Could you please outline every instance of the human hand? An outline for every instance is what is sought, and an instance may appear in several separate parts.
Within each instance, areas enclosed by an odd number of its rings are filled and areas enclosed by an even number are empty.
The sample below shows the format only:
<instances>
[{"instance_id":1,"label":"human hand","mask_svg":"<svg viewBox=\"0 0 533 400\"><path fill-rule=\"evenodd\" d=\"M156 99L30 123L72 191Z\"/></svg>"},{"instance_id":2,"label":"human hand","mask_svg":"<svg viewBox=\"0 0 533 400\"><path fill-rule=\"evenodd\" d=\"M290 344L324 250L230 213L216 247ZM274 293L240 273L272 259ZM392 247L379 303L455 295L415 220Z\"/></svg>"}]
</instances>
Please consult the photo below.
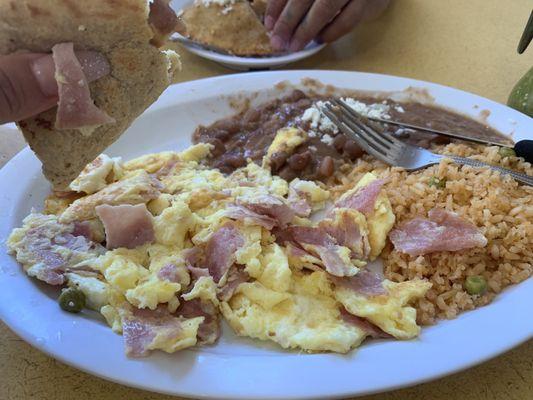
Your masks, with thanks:
<instances>
[{"instance_id":1,"label":"human hand","mask_svg":"<svg viewBox=\"0 0 533 400\"><path fill-rule=\"evenodd\" d=\"M0 124L19 121L47 110L57 105L58 99L58 88L55 76L55 65L51 54L37 53L17 53L0 57ZM90 51L79 51L76 55L89 82L93 81L102 77L104 73L95 68L97 59L103 57L98 53Z\"/></svg>"},{"instance_id":2,"label":"human hand","mask_svg":"<svg viewBox=\"0 0 533 400\"><path fill-rule=\"evenodd\" d=\"M302 50L311 40L316 39L321 42L331 42L350 32L360 22L374 18L384 11L389 4L389 0L269 0L265 16L265 27L272 33L271 42L274 49L279 51L288 50L292 52Z\"/></svg>"}]
</instances>

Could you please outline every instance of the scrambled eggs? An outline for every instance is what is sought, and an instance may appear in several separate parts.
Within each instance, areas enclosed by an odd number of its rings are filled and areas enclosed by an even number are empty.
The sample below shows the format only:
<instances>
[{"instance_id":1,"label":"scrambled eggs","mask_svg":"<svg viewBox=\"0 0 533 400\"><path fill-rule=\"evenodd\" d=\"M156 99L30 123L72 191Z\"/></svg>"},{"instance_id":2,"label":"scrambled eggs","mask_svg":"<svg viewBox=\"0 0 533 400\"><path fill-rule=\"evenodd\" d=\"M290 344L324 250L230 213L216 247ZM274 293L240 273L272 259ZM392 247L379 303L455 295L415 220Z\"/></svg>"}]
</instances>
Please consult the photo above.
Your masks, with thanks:
<instances>
[{"instance_id":1,"label":"scrambled eggs","mask_svg":"<svg viewBox=\"0 0 533 400\"><path fill-rule=\"evenodd\" d=\"M86 306L100 312L114 331L128 336L128 324L134 321L145 329L152 329L143 350L159 349L170 352L198 344L202 328L209 318L205 312L191 317L184 312L184 305L209 305L218 310L238 335L276 342L284 348L296 348L308 351L331 351L344 353L361 344L369 332L343 318L343 311L364 319L395 338L405 339L417 336L416 311L408 304L424 295L431 284L421 281L395 283L385 280L382 294L369 296L339 285L323 267L324 263L314 246L300 248L296 243L281 243L278 236L282 226L269 230L259 222L257 208L248 208L249 218L232 220L226 213L230 205L257 205L258 199L270 196L285 204L291 191L303 197L313 211L324 209L331 195L324 187L312 182L296 179L290 183L270 174L269 170L252 163L228 176L204 166L201 161L209 155L210 145L198 144L181 153L169 152L148 155L126 162L101 155L70 187L77 193L65 198L49 197L46 210L50 215L32 214L24 220L23 226L12 233L8 245L28 274L55 284L64 284L82 291L87 300ZM103 227L94 209L101 204L145 204L152 216L153 240L135 248L104 249ZM373 214L365 216L355 210L341 209L333 213L352 219L358 225L371 261L380 255L395 219L389 201L383 190L377 198ZM192 249L207 251L217 231L229 221L242 240L230 258L231 269L217 282L207 273L205 254L196 265L189 260ZM279 131L265 159L265 166L273 153L298 146L306 138L302 132L292 128ZM366 260L354 260L353 253L364 249L339 245L344 262L351 263L353 275L366 266ZM322 225L306 217L293 216L290 224L319 229ZM377 177L367 173L352 191L358 191ZM74 234L81 222L89 231L86 242ZM231 284L235 286L227 299L219 293ZM231 275L237 270L246 277L236 282ZM155 322L154 315L164 315L162 322ZM276 220L270 215L266 221L271 223ZM173 328L177 322L180 326L179 333ZM72 242L79 239L80 244L73 247Z\"/></svg>"}]
</instances>

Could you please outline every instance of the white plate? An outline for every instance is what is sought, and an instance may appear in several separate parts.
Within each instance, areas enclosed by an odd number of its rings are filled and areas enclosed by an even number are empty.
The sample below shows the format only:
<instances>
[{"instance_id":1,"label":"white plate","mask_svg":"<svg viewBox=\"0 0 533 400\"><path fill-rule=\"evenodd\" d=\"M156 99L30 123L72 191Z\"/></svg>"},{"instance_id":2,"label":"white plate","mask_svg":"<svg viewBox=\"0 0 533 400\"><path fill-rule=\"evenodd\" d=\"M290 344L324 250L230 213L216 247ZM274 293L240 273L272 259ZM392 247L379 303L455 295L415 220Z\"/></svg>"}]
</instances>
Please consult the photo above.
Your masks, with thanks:
<instances>
[{"instance_id":1,"label":"white plate","mask_svg":"<svg viewBox=\"0 0 533 400\"><path fill-rule=\"evenodd\" d=\"M465 313L456 319L425 328L417 341L373 341L346 355L330 354L305 354L283 351L276 347L236 337L227 329L217 346L184 351L173 355L157 352L145 359L129 360L124 356L122 339L93 315L75 316L61 311L55 302L56 294L45 286L27 277L12 257L5 255L5 244L0 244L0 317L15 332L30 344L58 359L85 371L123 384L176 395L208 398L261 399L320 398L335 396L350 396L388 390L429 380L475 365L508 350L533 336L533 319L528 318L533 300L533 278L507 289L489 306ZM297 85L303 77L314 78L324 83L351 89L401 91L411 86L426 88L439 104L476 116L482 109L490 110L489 124L506 133L514 132L515 139L527 138L533 130L533 119L492 101L454 89L414 80L374 74L332 71L283 71L227 76L186 83L172 87L106 152L113 156L121 155L128 159L153 151L184 149L190 142L190 135L198 124L211 122L232 112L226 96L261 90L267 91L253 101L258 102L274 95L276 83L287 80ZM40 208L49 189L40 172L40 164L27 148L0 170L0 239L4 240L12 229L17 226L32 207Z\"/></svg>"},{"instance_id":2,"label":"white plate","mask_svg":"<svg viewBox=\"0 0 533 400\"><path fill-rule=\"evenodd\" d=\"M218 63L228 68L241 71L258 70L276 69L312 56L321 50L327 45L312 42L304 49L300 51L284 55L267 57L243 57L227 55L222 54L215 51L208 50L197 46L185 44L180 44L186 49L192 53L204 58ZM179 11L191 3L191 0L174 0L171 4L174 10Z\"/></svg>"}]
</instances>

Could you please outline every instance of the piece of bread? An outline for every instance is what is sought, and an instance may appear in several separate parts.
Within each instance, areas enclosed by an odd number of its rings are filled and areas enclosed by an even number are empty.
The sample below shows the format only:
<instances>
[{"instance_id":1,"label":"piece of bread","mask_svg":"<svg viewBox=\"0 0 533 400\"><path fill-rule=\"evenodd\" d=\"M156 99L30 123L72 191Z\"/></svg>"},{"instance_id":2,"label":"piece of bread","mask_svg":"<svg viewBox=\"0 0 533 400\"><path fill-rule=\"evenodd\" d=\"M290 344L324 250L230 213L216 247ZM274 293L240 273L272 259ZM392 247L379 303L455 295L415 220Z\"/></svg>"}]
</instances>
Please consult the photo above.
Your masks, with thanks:
<instances>
[{"instance_id":1,"label":"piece of bread","mask_svg":"<svg viewBox=\"0 0 533 400\"><path fill-rule=\"evenodd\" d=\"M251 0L251 5L254 11L262 22L264 22L264 18L266 11L268 3L268 1L266 0L253 0L252 2Z\"/></svg>"},{"instance_id":2,"label":"piece of bread","mask_svg":"<svg viewBox=\"0 0 533 400\"><path fill-rule=\"evenodd\" d=\"M111 66L111 74L90 84L91 95L96 105L117 121L101 126L86 136L79 130L56 130L54 126L56 114L56 107L18 124L31 148L42 162L44 174L57 191L67 189L70 182L76 178L83 168L119 137L144 110L154 102L172 81L179 66L179 59L176 53L169 51L161 51L150 43L155 34L148 23L149 9L148 0L92 0L88 1L66 0L0 0L0 54L8 54L21 51L40 52L49 52L56 43L73 42L75 50L96 50L106 56Z\"/></svg>"},{"instance_id":3,"label":"piece of bread","mask_svg":"<svg viewBox=\"0 0 533 400\"><path fill-rule=\"evenodd\" d=\"M270 39L265 28L260 19L248 1L242 1L226 6L212 4L207 7L200 3L196 3L184 9L180 18L182 29L180 33L197 42L216 47L238 56L251 56L272 55L274 51L270 43Z\"/></svg>"}]
</instances>

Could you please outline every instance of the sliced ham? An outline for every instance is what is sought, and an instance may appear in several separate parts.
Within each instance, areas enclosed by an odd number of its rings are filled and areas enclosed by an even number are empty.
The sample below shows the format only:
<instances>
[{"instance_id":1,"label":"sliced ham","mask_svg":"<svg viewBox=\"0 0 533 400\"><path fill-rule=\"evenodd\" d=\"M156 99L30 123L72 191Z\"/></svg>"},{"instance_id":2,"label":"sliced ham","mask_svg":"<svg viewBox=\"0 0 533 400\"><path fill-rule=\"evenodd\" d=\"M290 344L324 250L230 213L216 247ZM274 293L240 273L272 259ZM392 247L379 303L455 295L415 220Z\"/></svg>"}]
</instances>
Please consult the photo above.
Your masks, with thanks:
<instances>
[{"instance_id":1,"label":"sliced ham","mask_svg":"<svg viewBox=\"0 0 533 400\"><path fill-rule=\"evenodd\" d=\"M188 265L187 264L187 268L189 272L193 279L193 280L197 280L201 277L206 277L210 276L208 268L196 267Z\"/></svg>"},{"instance_id":2,"label":"sliced ham","mask_svg":"<svg viewBox=\"0 0 533 400\"><path fill-rule=\"evenodd\" d=\"M367 333L367 334L373 338L391 338L393 336L383 331L383 330L366 319L350 314L343 306L340 311L341 317L343 321L351 325L353 325Z\"/></svg>"},{"instance_id":3,"label":"sliced ham","mask_svg":"<svg viewBox=\"0 0 533 400\"><path fill-rule=\"evenodd\" d=\"M367 269L361 269L356 275L342 278L332 278L335 285L349 289L359 294L367 296L373 296L386 295L387 291L383 286L383 277Z\"/></svg>"},{"instance_id":4,"label":"sliced ham","mask_svg":"<svg viewBox=\"0 0 533 400\"><path fill-rule=\"evenodd\" d=\"M198 266L202 258L202 252L200 248L194 247L187 249L183 250L181 254L185 262L185 264L194 282L201 277L205 277L210 276L209 271L205 266Z\"/></svg>"},{"instance_id":5,"label":"sliced ham","mask_svg":"<svg viewBox=\"0 0 533 400\"><path fill-rule=\"evenodd\" d=\"M368 238L361 233L361 230L355 219L349 213L338 210L333 214L337 218L323 220L319 223L319 227L321 228L336 240L337 244L347 247L352 250L352 258L357 258L361 260L367 259L370 252L370 246L368 242Z\"/></svg>"},{"instance_id":6,"label":"sliced ham","mask_svg":"<svg viewBox=\"0 0 533 400\"><path fill-rule=\"evenodd\" d=\"M366 215L369 215L373 213L376 200L379 195L382 188L386 181L379 179L371 182L367 185L360 188L354 192L350 192L342 196L335 204L335 208L347 208L354 209Z\"/></svg>"},{"instance_id":7,"label":"sliced ham","mask_svg":"<svg viewBox=\"0 0 533 400\"><path fill-rule=\"evenodd\" d=\"M232 219L241 221L261 226L268 230L272 230L277 224L276 220L266 215L259 214L244 206L236 204L237 205L230 205L225 211L225 216Z\"/></svg>"},{"instance_id":8,"label":"sliced ham","mask_svg":"<svg viewBox=\"0 0 533 400\"><path fill-rule=\"evenodd\" d=\"M164 280L171 282L178 283L180 282L179 275L178 267L176 265L172 264L168 264L164 266L158 271L157 276L159 279Z\"/></svg>"},{"instance_id":9,"label":"sliced ham","mask_svg":"<svg viewBox=\"0 0 533 400\"><path fill-rule=\"evenodd\" d=\"M488 241L475 225L464 219L455 213L440 209L432 209L428 214L429 219L423 218L415 218L403 224L399 227L390 232L389 237L393 244L396 250L414 256L424 255L435 252L446 251L457 251L477 247L485 247Z\"/></svg>"},{"instance_id":10,"label":"sliced ham","mask_svg":"<svg viewBox=\"0 0 533 400\"><path fill-rule=\"evenodd\" d=\"M200 248L196 247L194 247L183 250L181 254L187 266L197 266L197 265L200 261L202 257L202 252Z\"/></svg>"},{"instance_id":11,"label":"sliced ham","mask_svg":"<svg viewBox=\"0 0 533 400\"><path fill-rule=\"evenodd\" d=\"M257 214L265 216L275 221L276 225L283 228L291 222L294 217L295 213L291 207L285 203L284 199L269 195L262 195L252 200L238 199L237 204L246 208Z\"/></svg>"},{"instance_id":12,"label":"sliced ham","mask_svg":"<svg viewBox=\"0 0 533 400\"><path fill-rule=\"evenodd\" d=\"M152 216L147 209L145 204L130 205L126 204L115 206L105 204L95 207L96 213L102 222L104 226L106 236L107 248L112 249L122 247L130 249L149 243L152 243L155 239Z\"/></svg>"},{"instance_id":13,"label":"sliced ham","mask_svg":"<svg viewBox=\"0 0 533 400\"><path fill-rule=\"evenodd\" d=\"M82 236L86 238L88 240L92 240L92 236L93 236L92 232L91 225L88 221L75 221L74 224L74 228L72 234L74 236Z\"/></svg>"},{"instance_id":14,"label":"sliced ham","mask_svg":"<svg viewBox=\"0 0 533 400\"><path fill-rule=\"evenodd\" d=\"M96 107L91 97L87 78L82 69L82 67L74 51L73 43L63 43L55 45L52 49L52 53L56 71L55 74L58 87L59 100L55 126L58 129L74 129L96 127L115 122L107 113Z\"/></svg>"},{"instance_id":15,"label":"sliced ham","mask_svg":"<svg viewBox=\"0 0 533 400\"><path fill-rule=\"evenodd\" d=\"M179 315L186 318L205 317L197 332L198 344L211 344L217 341L221 333L217 309L211 302L201 300L197 298L187 301L182 302L176 312Z\"/></svg>"},{"instance_id":16,"label":"sliced ham","mask_svg":"<svg viewBox=\"0 0 533 400\"><path fill-rule=\"evenodd\" d=\"M147 356L152 348L152 345L157 335L164 335L170 341L175 338L178 338L182 332L182 319L175 317L168 313L164 306L152 311L147 309L140 310L133 307L127 315L122 317L123 336L125 345L126 355L132 357L140 357Z\"/></svg>"},{"instance_id":17,"label":"sliced ham","mask_svg":"<svg viewBox=\"0 0 533 400\"><path fill-rule=\"evenodd\" d=\"M149 4L150 11L148 20L153 29L157 34L162 36L170 34L174 32L178 21L178 19L174 11L169 4L171 0L154 0Z\"/></svg>"},{"instance_id":18,"label":"sliced ham","mask_svg":"<svg viewBox=\"0 0 533 400\"><path fill-rule=\"evenodd\" d=\"M111 70L110 65L105 56L98 52L94 51L76 51L75 54L82 68L84 74L88 82L90 83L110 74Z\"/></svg>"},{"instance_id":19,"label":"sliced ham","mask_svg":"<svg viewBox=\"0 0 533 400\"><path fill-rule=\"evenodd\" d=\"M100 255L105 249L97 243L92 242L83 236L74 235L74 224L60 224L54 217L37 214L32 214L32 226L27 230L23 239L17 245L15 250L19 256L27 260L31 266L27 269L27 274L52 285L62 285L65 281L64 273L82 268L78 266L81 262Z\"/></svg>"},{"instance_id":20,"label":"sliced ham","mask_svg":"<svg viewBox=\"0 0 533 400\"><path fill-rule=\"evenodd\" d=\"M327 272L334 276L341 277L353 274L354 268L350 263L346 263L339 255L340 246L324 229L312 227L291 226L286 229L287 233L292 239L293 243L297 243L306 251L316 254L322 261Z\"/></svg>"},{"instance_id":21,"label":"sliced ham","mask_svg":"<svg viewBox=\"0 0 533 400\"><path fill-rule=\"evenodd\" d=\"M312 207L308 200L308 195L307 197L305 193L298 191L292 187L289 187L289 194L287 200L289 206L297 216L302 217L308 217L312 211Z\"/></svg>"},{"instance_id":22,"label":"sliced ham","mask_svg":"<svg viewBox=\"0 0 533 400\"><path fill-rule=\"evenodd\" d=\"M250 277L242 268L233 267L230 271L227 278L225 285L219 288L218 291L217 296L220 301L229 301L233 295L235 291L241 283L247 282Z\"/></svg>"},{"instance_id":23,"label":"sliced ham","mask_svg":"<svg viewBox=\"0 0 533 400\"><path fill-rule=\"evenodd\" d=\"M220 280L226 273L234 262L235 258L235 253L240 247L244 245L244 240L236 226L232 223L228 222L211 235L206 246L205 255L206 253L206 265L215 283L218 283Z\"/></svg>"}]
</instances>

